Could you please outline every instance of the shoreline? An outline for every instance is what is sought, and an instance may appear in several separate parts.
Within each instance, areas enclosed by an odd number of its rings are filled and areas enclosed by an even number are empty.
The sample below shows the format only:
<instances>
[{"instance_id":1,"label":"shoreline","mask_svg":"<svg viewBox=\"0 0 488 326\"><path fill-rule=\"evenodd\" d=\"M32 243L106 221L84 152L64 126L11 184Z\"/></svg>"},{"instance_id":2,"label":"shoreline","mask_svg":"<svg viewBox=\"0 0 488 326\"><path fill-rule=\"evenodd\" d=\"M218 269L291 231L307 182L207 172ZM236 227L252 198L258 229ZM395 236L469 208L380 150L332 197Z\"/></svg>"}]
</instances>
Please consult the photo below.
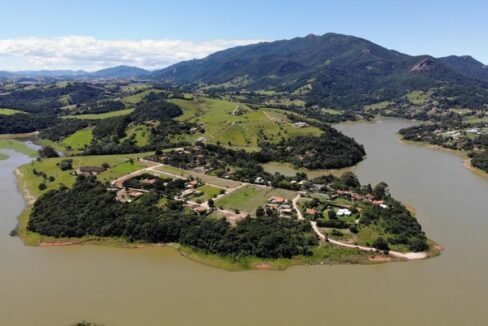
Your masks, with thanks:
<instances>
[{"instance_id":1,"label":"shoreline","mask_svg":"<svg viewBox=\"0 0 488 326\"><path fill-rule=\"evenodd\" d=\"M488 179L488 173L476 167L471 164L471 160L468 156L466 152L460 150L456 150L443 147L438 145L434 145L423 141L413 141L404 139L403 136L397 133L397 141L401 144L412 145L421 147L425 147L434 150L449 153L455 155L463 160L463 167L467 169L471 172L483 178Z\"/></svg>"},{"instance_id":2,"label":"shoreline","mask_svg":"<svg viewBox=\"0 0 488 326\"><path fill-rule=\"evenodd\" d=\"M135 243L130 243L120 238L106 238L90 236L82 238L55 238L28 231L27 227L29 216L36 198L29 190L24 179L24 175L18 166L15 170L17 189L22 196L26 205L24 209L18 217L16 232L25 245L44 248L49 247L56 247L88 245L103 246L131 249L136 249L160 247L169 247L174 249L187 259L213 267L231 271L258 270L286 270L289 266L358 264L363 265L404 261L404 260L386 256L378 252L361 252L350 248L342 252L340 247L321 243L311 251L315 253L311 256L300 256L291 258L269 259L264 259L252 256L234 259L205 252L178 244L155 244L139 242ZM435 257L436 254L425 258ZM334 252L338 252L335 257Z\"/></svg>"}]
</instances>

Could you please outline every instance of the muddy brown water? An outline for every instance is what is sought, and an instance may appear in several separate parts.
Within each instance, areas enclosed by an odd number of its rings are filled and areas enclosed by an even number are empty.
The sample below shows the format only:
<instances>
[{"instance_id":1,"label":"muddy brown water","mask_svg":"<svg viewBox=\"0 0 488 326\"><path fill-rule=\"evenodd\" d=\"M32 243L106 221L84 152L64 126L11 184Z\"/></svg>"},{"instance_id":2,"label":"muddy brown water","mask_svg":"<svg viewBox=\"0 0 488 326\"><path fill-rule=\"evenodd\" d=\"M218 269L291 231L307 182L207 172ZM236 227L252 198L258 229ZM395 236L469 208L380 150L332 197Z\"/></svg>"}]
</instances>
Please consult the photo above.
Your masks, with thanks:
<instances>
[{"instance_id":1,"label":"muddy brown water","mask_svg":"<svg viewBox=\"0 0 488 326\"><path fill-rule=\"evenodd\" d=\"M186 259L170 248L124 249L90 246L80 247L34 248L24 246L19 239L8 236L25 204L17 189L13 173L16 167L29 161L26 156L2 149L11 158L0 162L0 326L42 325L55 326L67 325L80 320L89 320L110 326L143 325L440 325L486 325L486 309L488 301L488 263L487 259L488 239L488 181L463 168L462 159L452 154L417 146L398 143L396 136L397 130L413 123L401 121L385 121L371 124L341 124L338 128L365 145L369 157L354 169L363 182L375 183L383 180L388 183L394 196L414 206L427 234L446 248L440 257L429 260L369 266L299 266L280 272L259 271L229 272L205 266Z\"/></svg>"}]
</instances>

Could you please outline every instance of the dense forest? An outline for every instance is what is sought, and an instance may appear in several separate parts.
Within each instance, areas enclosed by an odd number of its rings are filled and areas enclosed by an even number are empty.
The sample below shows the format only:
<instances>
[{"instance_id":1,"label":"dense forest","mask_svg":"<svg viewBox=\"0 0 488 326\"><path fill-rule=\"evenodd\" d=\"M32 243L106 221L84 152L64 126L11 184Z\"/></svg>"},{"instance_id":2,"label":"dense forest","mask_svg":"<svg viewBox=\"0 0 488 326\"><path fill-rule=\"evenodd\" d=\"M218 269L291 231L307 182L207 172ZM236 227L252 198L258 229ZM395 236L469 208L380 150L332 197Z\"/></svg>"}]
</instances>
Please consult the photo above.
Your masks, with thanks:
<instances>
[{"instance_id":1,"label":"dense forest","mask_svg":"<svg viewBox=\"0 0 488 326\"><path fill-rule=\"evenodd\" d=\"M123 204L116 201L114 194L106 190L105 186L91 177L78 177L73 189L64 188L50 191L42 196L34 205L27 230L55 237L80 237L89 236L112 237L122 237L130 241L141 241L153 243L166 243L175 242L208 252L236 258L240 256L254 256L264 258L288 258L298 255L310 255L312 247L318 244L309 223L273 217L247 218L233 227L224 219L218 220L203 218L184 211L180 206L171 207L161 209L151 205Z\"/></svg>"},{"instance_id":2,"label":"dense forest","mask_svg":"<svg viewBox=\"0 0 488 326\"><path fill-rule=\"evenodd\" d=\"M361 161L365 154L363 146L358 144L351 138L330 127L323 127L323 133L319 137L309 136L300 136L285 140L280 141L279 143L265 142L259 143L262 149L260 155L270 161L287 162L291 163L296 167L304 167L310 169L332 169L341 168L354 165Z\"/></svg>"}]
</instances>

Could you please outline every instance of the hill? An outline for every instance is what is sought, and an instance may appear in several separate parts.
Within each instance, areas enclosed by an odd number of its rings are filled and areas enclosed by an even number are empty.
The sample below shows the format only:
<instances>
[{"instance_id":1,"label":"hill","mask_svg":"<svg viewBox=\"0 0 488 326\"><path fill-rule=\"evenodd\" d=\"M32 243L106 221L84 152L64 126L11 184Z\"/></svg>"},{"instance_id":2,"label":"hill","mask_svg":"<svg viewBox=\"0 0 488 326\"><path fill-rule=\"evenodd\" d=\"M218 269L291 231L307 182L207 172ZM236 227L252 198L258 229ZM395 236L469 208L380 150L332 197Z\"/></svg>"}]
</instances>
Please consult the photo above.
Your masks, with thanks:
<instances>
[{"instance_id":1,"label":"hill","mask_svg":"<svg viewBox=\"0 0 488 326\"><path fill-rule=\"evenodd\" d=\"M487 87L488 83L474 77L461 65L445 59L439 59L429 56L412 56L382 47L367 40L351 36L332 33L328 33L321 36L313 35L286 40L267 42L237 47L217 52L203 59L182 62L152 73L150 77L179 84L194 84L202 83L228 89L244 89L252 91L267 90L278 92L300 93L309 103L318 103L332 107L355 107L390 99L404 95L412 90L425 90L441 86L452 86Z\"/></svg>"},{"instance_id":2,"label":"hill","mask_svg":"<svg viewBox=\"0 0 488 326\"><path fill-rule=\"evenodd\" d=\"M149 74L149 71L137 67L120 65L115 67L99 70L89 74L88 78L100 78L107 79L122 78L120 79L143 77Z\"/></svg>"},{"instance_id":3,"label":"hill","mask_svg":"<svg viewBox=\"0 0 488 326\"><path fill-rule=\"evenodd\" d=\"M470 56L449 56L447 57L439 58L439 62L440 61L452 69L466 76L488 82L488 67Z\"/></svg>"}]
</instances>

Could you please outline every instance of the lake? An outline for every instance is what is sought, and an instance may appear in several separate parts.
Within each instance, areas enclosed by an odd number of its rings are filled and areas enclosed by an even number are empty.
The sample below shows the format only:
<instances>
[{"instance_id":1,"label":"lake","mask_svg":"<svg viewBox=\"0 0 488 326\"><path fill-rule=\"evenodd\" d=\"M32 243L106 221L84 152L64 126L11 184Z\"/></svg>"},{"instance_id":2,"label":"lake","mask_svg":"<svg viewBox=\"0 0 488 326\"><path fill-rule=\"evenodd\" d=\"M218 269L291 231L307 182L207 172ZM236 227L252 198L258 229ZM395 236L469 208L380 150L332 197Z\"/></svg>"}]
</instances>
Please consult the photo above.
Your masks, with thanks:
<instances>
[{"instance_id":1,"label":"lake","mask_svg":"<svg viewBox=\"0 0 488 326\"><path fill-rule=\"evenodd\" d=\"M345 123L336 127L365 145L368 157L353 170L363 183L387 182L394 197L415 207L419 218L429 237L439 242L446 249L440 257L427 260L375 265L299 266L283 271L262 271L228 272L199 264L182 257L172 248L126 249L90 246L43 248L25 247L19 239L8 235L25 205L17 189L13 172L16 167L30 161L26 156L7 150L0 150L11 157L0 164L0 326L35 325L64 326L80 320L87 320L110 326L143 325L317 325L485 325L486 305L488 301L488 264L487 260L488 238L488 181L464 168L462 159L450 153L398 142L396 133L399 129L414 124L406 121L385 120L378 123Z\"/></svg>"}]
</instances>

